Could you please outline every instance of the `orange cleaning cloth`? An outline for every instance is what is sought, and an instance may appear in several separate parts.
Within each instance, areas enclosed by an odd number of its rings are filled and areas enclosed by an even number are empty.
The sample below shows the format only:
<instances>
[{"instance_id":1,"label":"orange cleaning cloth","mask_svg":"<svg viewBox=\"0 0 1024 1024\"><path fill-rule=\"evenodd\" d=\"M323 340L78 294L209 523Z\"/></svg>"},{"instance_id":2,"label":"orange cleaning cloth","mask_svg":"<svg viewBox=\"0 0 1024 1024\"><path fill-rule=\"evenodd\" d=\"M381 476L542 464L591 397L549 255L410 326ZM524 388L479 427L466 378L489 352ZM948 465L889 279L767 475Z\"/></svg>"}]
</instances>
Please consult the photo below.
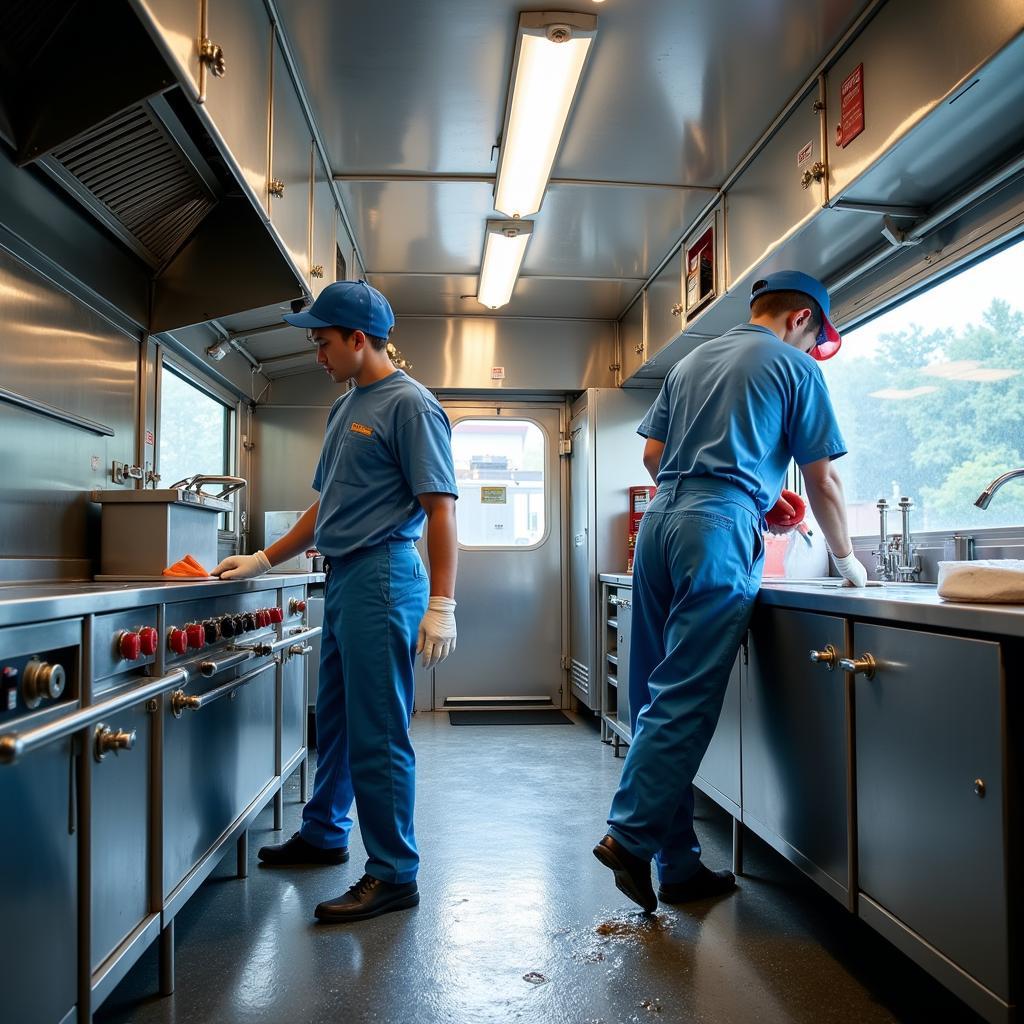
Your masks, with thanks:
<instances>
[{"instance_id":1,"label":"orange cleaning cloth","mask_svg":"<svg viewBox=\"0 0 1024 1024\"><path fill-rule=\"evenodd\" d=\"M208 571L196 560L190 555L186 555L184 559L180 560L169 567L163 570L162 575L168 577L174 577L195 578L200 577L205 578L209 576Z\"/></svg>"}]
</instances>

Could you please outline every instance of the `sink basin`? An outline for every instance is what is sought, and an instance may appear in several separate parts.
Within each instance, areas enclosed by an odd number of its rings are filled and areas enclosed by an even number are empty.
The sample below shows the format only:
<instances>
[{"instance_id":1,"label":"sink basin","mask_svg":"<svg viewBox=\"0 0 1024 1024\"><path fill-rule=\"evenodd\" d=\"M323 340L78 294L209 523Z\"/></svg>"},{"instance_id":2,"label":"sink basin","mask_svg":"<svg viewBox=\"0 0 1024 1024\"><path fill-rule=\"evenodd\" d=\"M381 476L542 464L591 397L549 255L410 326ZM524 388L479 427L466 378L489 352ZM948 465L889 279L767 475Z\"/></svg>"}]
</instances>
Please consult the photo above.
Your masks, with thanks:
<instances>
[{"instance_id":1,"label":"sink basin","mask_svg":"<svg viewBox=\"0 0 1024 1024\"><path fill-rule=\"evenodd\" d=\"M968 561L939 561L938 593L941 598L948 601L991 603L1024 603L1024 560L1011 559L972 560Z\"/></svg>"}]
</instances>

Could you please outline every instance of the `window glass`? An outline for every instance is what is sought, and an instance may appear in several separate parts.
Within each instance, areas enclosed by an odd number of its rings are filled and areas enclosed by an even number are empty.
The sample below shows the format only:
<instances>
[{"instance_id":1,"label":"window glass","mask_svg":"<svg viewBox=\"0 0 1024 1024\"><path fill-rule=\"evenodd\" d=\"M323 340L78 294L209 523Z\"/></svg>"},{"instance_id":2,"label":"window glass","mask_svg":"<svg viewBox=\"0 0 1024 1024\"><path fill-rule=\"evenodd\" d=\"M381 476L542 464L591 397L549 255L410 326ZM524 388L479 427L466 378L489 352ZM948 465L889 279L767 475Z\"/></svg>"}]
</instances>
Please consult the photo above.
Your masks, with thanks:
<instances>
[{"instance_id":1,"label":"window glass","mask_svg":"<svg viewBox=\"0 0 1024 1024\"><path fill-rule=\"evenodd\" d=\"M160 486L165 487L195 474L226 475L230 473L230 438L231 410L227 405L196 386L165 365L161 381L158 463L161 479ZM226 514L221 524L222 529L229 529Z\"/></svg>"},{"instance_id":2,"label":"window glass","mask_svg":"<svg viewBox=\"0 0 1024 1024\"><path fill-rule=\"evenodd\" d=\"M985 486L1004 471L1024 465L1024 256L1024 242L1018 242L845 335L839 355L821 364L850 454L835 462L844 483L852 533L859 536L878 532L877 500L884 496L892 505L904 494L915 502L912 524L915 532L1018 525L1024 522L1024 478L1005 484L986 511L972 504Z\"/></svg>"},{"instance_id":3,"label":"window glass","mask_svg":"<svg viewBox=\"0 0 1024 1024\"><path fill-rule=\"evenodd\" d=\"M543 432L534 422L504 418L461 420L453 427L452 444L459 495L456 505L459 543L468 547L524 547L538 544L545 534L545 445Z\"/></svg>"}]
</instances>

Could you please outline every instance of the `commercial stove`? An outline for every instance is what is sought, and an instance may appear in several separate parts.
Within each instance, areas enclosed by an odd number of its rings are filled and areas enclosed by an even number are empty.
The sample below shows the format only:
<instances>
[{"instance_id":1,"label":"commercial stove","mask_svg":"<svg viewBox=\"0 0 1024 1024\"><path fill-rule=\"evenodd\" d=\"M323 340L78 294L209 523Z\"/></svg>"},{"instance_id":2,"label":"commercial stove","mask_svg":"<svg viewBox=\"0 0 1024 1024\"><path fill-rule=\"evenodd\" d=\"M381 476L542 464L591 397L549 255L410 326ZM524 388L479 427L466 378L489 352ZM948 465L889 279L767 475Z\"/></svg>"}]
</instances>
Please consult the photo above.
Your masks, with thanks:
<instances>
[{"instance_id":1,"label":"commercial stove","mask_svg":"<svg viewBox=\"0 0 1024 1024\"><path fill-rule=\"evenodd\" d=\"M174 916L234 843L240 878L247 872L247 827L272 802L276 829L281 826L283 782L298 768L304 800L307 786L305 662L321 629L308 624L307 587L324 579L317 573L242 580L111 584L78 582L0 586L0 798L5 840L0 846L0 895L5 927L0 930L0 959L5 979L4 1012L12 1021L86 1021L152 941L160 941L160 988L165 995L174 989Z\"/></svg>"}]
</instances>

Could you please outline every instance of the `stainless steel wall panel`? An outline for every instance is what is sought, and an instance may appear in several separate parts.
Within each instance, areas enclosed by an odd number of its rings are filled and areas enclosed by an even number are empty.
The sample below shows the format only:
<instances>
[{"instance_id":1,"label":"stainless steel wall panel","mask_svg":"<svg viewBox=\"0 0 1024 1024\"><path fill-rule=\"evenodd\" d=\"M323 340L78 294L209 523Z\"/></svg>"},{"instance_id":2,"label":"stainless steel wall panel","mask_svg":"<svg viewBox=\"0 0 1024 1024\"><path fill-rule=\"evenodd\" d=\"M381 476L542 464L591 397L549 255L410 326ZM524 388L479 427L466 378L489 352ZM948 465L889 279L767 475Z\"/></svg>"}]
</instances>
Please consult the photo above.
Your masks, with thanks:
<instances>
[{"instance_id":1,"label":"stainless steel wall panel","mask_svg":"<svg viewBox=\"0 0 1024 1024\"><path fill-rule=\"evenodd\" d=\"M896 145L958 86L968 84L977 68L1024 30L1024 10L1018 0L988 0L982 7L964 0L934 0L925 6L912 0L889 0L827 74L829 133L829 166L832 196L847 192L860 176ZM1019 123L1020 56L995 71L996 82L983 73L978 85L949 111L948 126L967 145L949 149L954 158L977 165L978 154L987 151L994 157L1008 130ZM899 203L927 202L934 183L950 182L952 168L918 143L915 135L913 150L901 154L899 160L914 167L913 173L887 173L869 194L858 188L848 194L886 203L897 188ZM835 144L834 128L840 117L841 84L860 63L864 65L864 131L844 148ZM983 104L988 135L978 138L978 120L969 108L976 103ZM999 79L1004 78L1010 89L1000 95ZM1006 116L998 116L998 105L1003 104Z\"/></svg>"},{"instance_id":2,"label":"stainless steel wall panel","mask_svg":"<svg viewBox=\"0 0 1024 1024\"><path fill-rule=\"evenodd\" d=\"M259 0L214 0L207 4L207 37L223 48L227 70L223 77L206 76L205 105L231 152L246 182L258 198L265 195L267 178L271 72L271 27L264 4Z\"/></svg>"},{"instance_id":3,"label":"stainless steel wall panel","mask_svg":"<svg viewBox=\"0 0 1024 1024\"><path fill-rule=\"evenodd\" d=\"M871 654L879 666L873 678L855 678L859 889L1003 1000L1009 997L1007 862L1004 831L1005 724L1003 720L1003 667L999 643L858 623L853 630L854 654Z\"/></svg>"},{"instance_id":4,"label":"stainless steel wall panel","mask_svg":"<svg viewBox=\"0 0 1024 1024\"><path fill-rule=\"evenodd\" d=\"M269 194L269 181L264 192L271 220L302 279L307 280L309 256L310 192L312 147L312 138L294 86L279 48L275 47L273 58L273 100L270 178L283 183L283 194L279 197Z\"/></svg>"},{"instance_id":5,"label":"stainless steel wall panel","mask_svg":"<svg viewBox=\"0 0 1024 1024\"><path fill-rule=\"evenodd\" d=\"M786 120L729 190L726 196L726 215L728 282L730 288L802 227L821 207L824 195L822 184L815 182L805 189L800 185L803 172L822 159L819 114L812 108L821 90L816 86L807 92Z\"/></svg>"},{"instance_id":6,"label":"stainless steel wall panel","mask_svg":"<svg viewBox=\"0 0 1024 1024\"><path fill-rule=\"evenodd\" d=\"M167 897L216 841L273 778L275 742L275 673L272 664L264 673L234 692L196 711L186 711L176 720L166 706L164 712L163 833L164 837L163 896ZM223 683L221 678L190 685L188 692L199 695ZM258 666L251 662L244 666L247 672Z\"/></svg>"},{"instance_id":7,"label":"stainless steel wall panel","mask_svg":"<svg viewBox=\"0 0 1024 1024\"><path fill-rule=\"evenodd\" d=\"M91 761L92 781L90 808L91 812L91 968L95 972L151 912L147 870L149 850L150 723L152 716L142 704L118 713L102 724L115 730L135 733L135 748L107 754L99 764L86 752ZM92 740L95 730L89 730L88 739Z\"/></svg>"},{"instance_id":8,"label":"stainless steel wall panel","mask_svg":"<svg viewBox=\"0 0 1024 1024\"><path fill-rule=\"evenodd\" d=\"M284 511L305 509L319 498L311 483L322 445L329 407L312 405L305 408L276 408L271 405L258 406L254 418L253 439L256 443L253 479L250 484L251 530L254 547L265 547L264 516L267 511ZM332 384L336 398L344 392ZM272 396L279 389L275 384Z\"/></svg>"},{"instance_id":9,"label":"stainless steel wall panel","mask_svg":"<svg viewBox=\"0 0 1024 1024\"><path fill-rule=\"evenodd\" d=\"M573 694L590 709L600 708L600 667L594 655L596 636L596 612L595 577L592 554L595 467L593 459L592 412L589 406L592 394L590 390L573 408L568 430L572 449L569 467L568 527L569 531L570 619L570 653L571 663L570 682Z\"/></svg>"},{"instance_id":10,"label":"stainless steel wall panel","mask_svg":"<svg viewBox=\"0 0 1024 1024\"><path fill-rule=\"evenodd\" d=\"M669 260L645 291L645 357L649 359L659 353L682 331L685 321L682 314L683 306L683 286L682 282L683 264L682 250L678 250Z\"/></svg>"},{"instance_id":11,"label":"stainless steel wall panel","mask_svg":"<svg viewBox=\"0 0 1024 1024\"><path fill-rule=\"evenodd\" d=\"M5 483L0 503L5 528L0 533L0 557L95 558L95 509L88 500L88 490L108 484L112 460L133 464L136 453L136 403L139 342L116 331L107 321L0 248L0 376L6 388L80 416L104 422L115 430L114 437L101 437L0 402L0 433L3 437L3 467Z\"/></svg>"},{"instance_id":12,"label":"stainless steel wall panel","mask_svg":"<svg viewBox=\"0 0 1024 1024\"><path fill-rule=\"evenodd\" d=\"M847 739L846 680L844 673L808 661L808 652L832 645L842 657L845 649L845 624L843 618L758 606L749 632L749 661L744 674L742 702L742 817L835 897L845 901L849 885L847 806L849 751Z\"/></svg>"},{"instance_id":13,"label":"stainless steel wall panel","mask_svg":"<svg viewBox=\"0 0 1024 1024\"><path fill-rule=\"evenodd\" d=\"M76 887L77 860L74 804L75 800L72 743L70 737L33 752L21 763L0 768L0 805L3 809L4 842L0 844L0 878L4 879L3 926L0 930L0 957L4 974L3 1010L5 1020L24 1022L61 1022L76 1003L77 912Z\"/></svg>"},{"instance_id":14,"label":"stainless steel wall panel","mask_svg":"<svg viewBox=\"0 0 1024 1024\"><path fill-rule=\"evenodd\" d=\"M146 626L155 628L157 624L157 608L153 606L130 611L95 616L93 620L92 661L92 673L93 695L112 688L124 680L114 678L127 671L137 671L155 663L155 656L141 657L132 663L122 659L118 645L119 638L122 631L135 632L141 627Z\"/></svg>"}]
</instances>

